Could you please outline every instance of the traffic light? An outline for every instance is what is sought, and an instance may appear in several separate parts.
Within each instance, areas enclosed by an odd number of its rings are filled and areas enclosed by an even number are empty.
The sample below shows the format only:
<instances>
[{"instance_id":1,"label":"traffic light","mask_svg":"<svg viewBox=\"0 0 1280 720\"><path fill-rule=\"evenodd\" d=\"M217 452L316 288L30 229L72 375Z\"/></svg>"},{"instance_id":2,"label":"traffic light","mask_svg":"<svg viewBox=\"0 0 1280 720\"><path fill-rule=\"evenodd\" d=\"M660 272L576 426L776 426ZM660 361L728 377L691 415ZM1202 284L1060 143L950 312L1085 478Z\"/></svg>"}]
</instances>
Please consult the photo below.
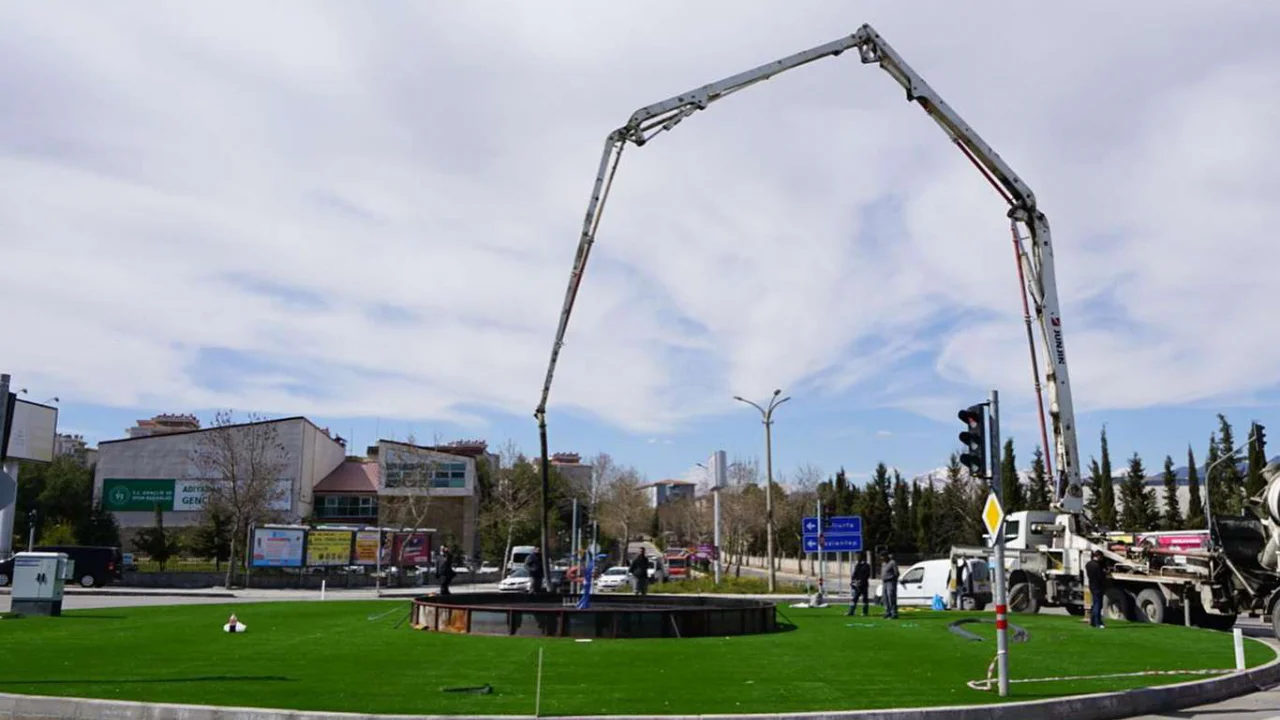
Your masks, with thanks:
<instances>
[{"instance_id":1,"label":"traffic light","mask_svg":"<svg viewBox=\"0 0 1280 720\"><path fill-rule=\"evenodd\" d=\"M1256 423L1254 425L1253 441L1256 447L1257 454L1264 464L1266 463L1265 444L1265 429L1263 425Z\"/></svg>"},{"instance_id":2,"label":"traffic light","mask_svg":"<svg viewBox=\"0 0 1280 720\"><path fill-rule=\"evenodd\" d=\"M959 434L959 438L965 449L959 457L961 464L967 467L972 477L983 478L987 476L986 468L987 464L987 441L984 405L978 404L959 411L958 418L967 425L967 429Z\"/></svg>"}]
</instances>

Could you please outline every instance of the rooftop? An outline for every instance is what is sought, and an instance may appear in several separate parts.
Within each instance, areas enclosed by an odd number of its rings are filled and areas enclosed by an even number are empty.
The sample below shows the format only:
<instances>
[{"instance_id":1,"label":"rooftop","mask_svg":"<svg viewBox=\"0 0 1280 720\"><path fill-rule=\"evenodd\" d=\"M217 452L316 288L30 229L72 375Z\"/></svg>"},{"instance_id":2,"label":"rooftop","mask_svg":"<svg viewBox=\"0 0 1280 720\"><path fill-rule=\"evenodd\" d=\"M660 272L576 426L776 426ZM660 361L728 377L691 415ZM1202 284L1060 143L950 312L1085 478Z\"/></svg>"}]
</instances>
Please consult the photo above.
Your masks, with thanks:
<instances>
[{"instance_id":1,"label":"rooftop","mask_svg":"<svg viewBox=\"0 0 1280 720\"><path fill-rule=\"evenodd\" d=\"M379 467L378 463L361 459L347 459L316 485L314 491L318 493L377 493Z\"/></svg>"}]
</instances>

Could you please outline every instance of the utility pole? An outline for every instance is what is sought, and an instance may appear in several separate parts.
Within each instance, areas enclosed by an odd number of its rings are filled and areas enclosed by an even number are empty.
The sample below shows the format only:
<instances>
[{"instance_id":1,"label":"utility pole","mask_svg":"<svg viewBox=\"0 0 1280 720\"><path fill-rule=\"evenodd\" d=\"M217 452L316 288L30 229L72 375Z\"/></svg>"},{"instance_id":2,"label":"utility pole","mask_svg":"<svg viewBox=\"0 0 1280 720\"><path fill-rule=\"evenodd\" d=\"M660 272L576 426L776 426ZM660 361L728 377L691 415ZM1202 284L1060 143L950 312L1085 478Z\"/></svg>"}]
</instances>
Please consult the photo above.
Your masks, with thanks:
<instances>
[{"instance_id":1,"label":"utility pole","mask_svg":"<svg viewBox=\"0 0 1280 720\"><path fill-rule=\"evenodd\" d=\"M12 537L17 508L16 499L16 484L18 468L17 462L7 460L8 430L13 418L8 417L10 406L10 374L0 374L0 483L4 484L0 491L0 509L0 558L6 558L12 554ZM4 495L13 495L13 502L8 502Z\"/></svg>"},{"instance_id":2,"label":"utility pole","mask_svg":"<svg viewBox=\"0 0 1280 720\"><path fill-rule=\"evenodd\" d=\"M716 450L710 458L712 464L711 468L701 463L695 463L700 467L707 471L711 478L711 489L713 496L713 551L714 579L715 584L719 585L721 581L722 566L721 561L721 512L720 497L721 489L727 485L727 456L724 450Z\"/></svg>"},{"instance_id":3,"label":"utility pole","mask_svg":"<svg viewBox=\"0 0 1280 720\"><path fill-rule=\"evenodd\" d=\"M995 534L994 542L995 560L995 589L997 648L997 665L999 697L1006 697L1008 693L1009 678L1008 665L1007 596L1004 551L1004 524L1002 520ZM993 389L990 394L990 415L989 432L990 446L989 459L991 470L991 488L1003 507L1000 450L998 391Z\"/></svg>"},{"instance_id":4,"label":"utility pole","mask_svg":"<svg viewBox=\"0 0 1280 720\"><path fill-rule=\"evenodd\" d=\"M774 526L771 488L772 483L771 436L772 413L778 406L790 399L790 395L778 400L781 389L775 389L766 409L755 403L736 395L734 399L755 407L761 414L763 423L765 427L767 476L766 489L766 548L768 568L768 590L772 593L776 588L776 569L774 559Z\"/></svg>"}]
</instances>

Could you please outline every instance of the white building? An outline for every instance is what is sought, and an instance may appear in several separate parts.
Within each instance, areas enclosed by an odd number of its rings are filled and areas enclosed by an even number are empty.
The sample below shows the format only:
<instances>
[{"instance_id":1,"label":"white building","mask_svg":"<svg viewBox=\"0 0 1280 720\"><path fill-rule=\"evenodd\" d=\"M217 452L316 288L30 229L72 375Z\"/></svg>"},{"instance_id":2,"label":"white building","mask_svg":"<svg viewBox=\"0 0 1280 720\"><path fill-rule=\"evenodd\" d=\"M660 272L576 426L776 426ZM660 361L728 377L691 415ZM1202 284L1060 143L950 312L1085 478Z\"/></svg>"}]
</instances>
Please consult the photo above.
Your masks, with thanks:
<instances>
[{"instance_id":1,"label":"white building","mask_svg":"<svg viewBox=\"0 0 1280 720\"><path fill-rule=\"evenodd\" d=\"M417 514L420 526L435 528L442 541L460 545L466 557L474 557L478 550L479 494L476 456L494 462L496 458L486 453L483 445L476 447L458 445L437 447L422 446L385 439L368 448L369 457L378 463L377 502L379 524L406 526L406 517ZM414 510L404 509L407 502L418 503Z\"/></svg>"},{"instance_id":2,"label":"white building","mask_svg":"<svg viewBox=\"0 0 1280 720\"><path fill-rule=\"evenodd\" d=\"M204 476L193 459L203 437L212 432L249 433L255 425L272 425L282 449L279 459L283 468L278 479L279 499L273 508L281 513L281 521L295 522L313 513L313 488L344 461L346 450L344 444L303 416L213 428L162 433L100 442L94 482L94 501L113 513L122 529L153 526L155 504L161 505L165 526L191 526L199 523L207 494L207 485L217 479Z\"/></svg>"}]
</instances>

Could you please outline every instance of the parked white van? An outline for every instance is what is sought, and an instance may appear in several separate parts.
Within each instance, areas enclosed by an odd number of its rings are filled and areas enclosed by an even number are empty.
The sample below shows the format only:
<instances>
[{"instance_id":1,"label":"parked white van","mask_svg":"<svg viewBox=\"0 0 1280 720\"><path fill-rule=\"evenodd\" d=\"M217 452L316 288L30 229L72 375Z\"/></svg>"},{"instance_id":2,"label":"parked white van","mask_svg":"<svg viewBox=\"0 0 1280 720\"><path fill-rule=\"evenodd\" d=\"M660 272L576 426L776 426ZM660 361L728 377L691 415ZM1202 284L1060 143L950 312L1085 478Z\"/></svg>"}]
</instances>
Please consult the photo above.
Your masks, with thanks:
<instances>
[{"instance_id":1,"label":"parked white van","mask_svg":"<svg viewBox=\"0 0 1280 720\"><path fill-rule=\"evenodd\" d=\"M534 546L512 546L506 565L506 571L508 574L516 568L523 567L529 556L534 550Z\"/></svg>"},{"instance_id":2,"label":"parked white van","mask_svg":"<svg viewBox=\"0 0 1280 720\"><path fill-rule=\"evenodd\" d=\"M952 562L948 558L919 562L900 572L897 587L897 601L899 606L930 606L935 596L940 596L948 609L982 610L990 600L989 568L981 561L967 562L954 573ZM877 601L883 605L883 588L877 588ZM954 588L957 592L953 596L953 574L957 576Z\"/></svg>"}]
</instances>

